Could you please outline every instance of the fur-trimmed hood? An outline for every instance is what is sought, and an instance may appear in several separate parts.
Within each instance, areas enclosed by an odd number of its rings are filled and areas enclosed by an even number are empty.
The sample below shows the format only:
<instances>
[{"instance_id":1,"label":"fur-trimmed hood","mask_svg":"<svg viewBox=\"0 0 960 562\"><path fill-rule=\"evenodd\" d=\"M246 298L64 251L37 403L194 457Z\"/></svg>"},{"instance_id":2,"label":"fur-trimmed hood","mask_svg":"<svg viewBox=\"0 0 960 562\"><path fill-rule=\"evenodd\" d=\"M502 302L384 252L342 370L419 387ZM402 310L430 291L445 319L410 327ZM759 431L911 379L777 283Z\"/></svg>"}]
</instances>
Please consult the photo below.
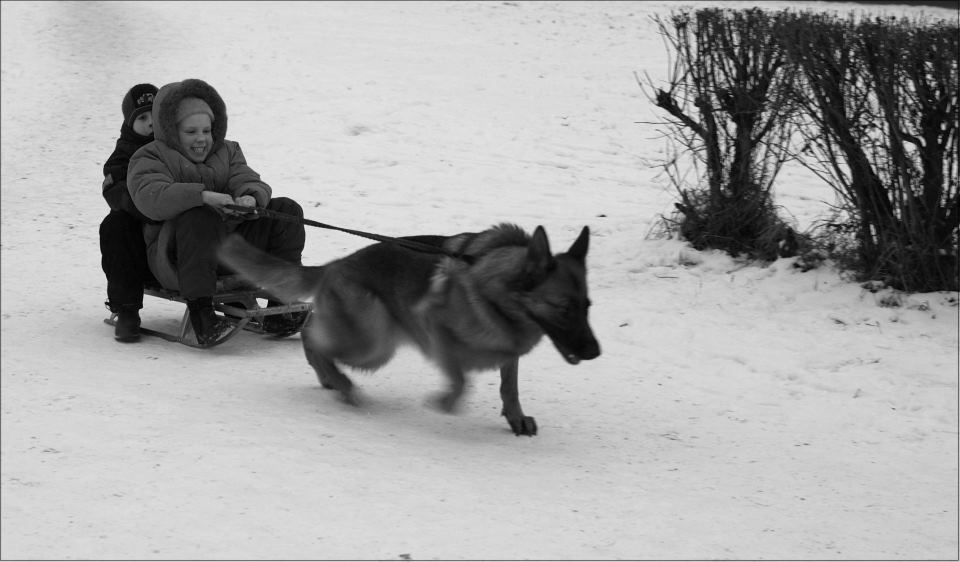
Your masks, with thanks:
<instances>
[{"instance_id":1,"label":"fur-trimmed hood","mask_svg":"<svg viewBox=\"0 0 960 562\"><path fill-rule=\"evenodd\" d=\"M180 146L176 120L177 109L183 98L194 97L204 100L210 107L214 114L214 120L212 126L212 134L214 142L210 153L215 152L221 145L226 137L227 127L227 115L224 101L218 93L212 86L200 79L187 79L180 82L176 82L164 85L158 92L154 100L152 112L154 127L154 138L185 154L184 148Z\"/></svg>"}]
</instances>

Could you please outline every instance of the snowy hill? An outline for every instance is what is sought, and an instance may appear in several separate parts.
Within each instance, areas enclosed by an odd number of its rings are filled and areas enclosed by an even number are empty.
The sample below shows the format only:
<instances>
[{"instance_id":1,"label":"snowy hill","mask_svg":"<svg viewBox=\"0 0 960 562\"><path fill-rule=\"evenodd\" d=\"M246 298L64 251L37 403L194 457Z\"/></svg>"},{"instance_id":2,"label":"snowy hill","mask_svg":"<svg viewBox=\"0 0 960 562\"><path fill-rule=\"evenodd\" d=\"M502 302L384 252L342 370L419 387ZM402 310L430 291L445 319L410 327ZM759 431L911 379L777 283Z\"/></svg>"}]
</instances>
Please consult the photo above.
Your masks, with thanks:
<instances>
[{"instance_id":1,"label":"snowy hill","mask_svg":"<svg viewBox=\"0 0 960 562\"><path fill-rule=\"evenodd\" d=\"M651 124L659 117L636 83L635 72L663 79L667 55L650 17L693 2L504 2L310 2L306 3L4 2L1 7L2 294L2 542L2 559L671 559L684 558L873 559L957 559L958 553L958 294L871 294L828 267L801 274L787 259L764 268L647 235L672 208L673 194L657 170L665 145ZM443 415L423 403L444 382L436 369L410 350L375 375L354 375L368 402L355 410L319 387L296 338L276 341L245 333L215 349L199 350L150 339L126 346L112 340L96 231L107 209L100 195L101 168L121 127L120 101L131 84L146 81L159 85L195 76L219 89L230 116L229 138L240 141L249 162L278 193L298 199L310 219L390 235L456 233L507 221L546 228L556 249L568 246L584 224L594 233L588 258L593 324L604 355L571 367L545 342L520 361L520 398L541 429L535 438L515 438L500 415L497 374L475 374L461 415ZM780 175L778 200L804 229L826 212L832 193L804 171L789 167ZM345 234L308 228L304 262L322 264L367 243ZM956 16L952 10L796 1L799 8ZM175 325L182 308L147 296L142 316L146 325Z\"/></svg>"}]
</instances>

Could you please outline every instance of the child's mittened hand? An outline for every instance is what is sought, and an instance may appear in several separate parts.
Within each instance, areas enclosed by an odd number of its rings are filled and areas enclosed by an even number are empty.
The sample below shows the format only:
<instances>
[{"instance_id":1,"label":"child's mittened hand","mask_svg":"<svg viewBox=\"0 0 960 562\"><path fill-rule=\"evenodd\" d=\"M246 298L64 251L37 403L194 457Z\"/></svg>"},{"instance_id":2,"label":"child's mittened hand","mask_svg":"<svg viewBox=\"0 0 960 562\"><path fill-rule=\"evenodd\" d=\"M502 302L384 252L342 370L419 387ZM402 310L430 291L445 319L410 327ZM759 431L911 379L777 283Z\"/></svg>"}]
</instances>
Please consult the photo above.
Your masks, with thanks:
<instances>
[{"instance_id":1,"label":"child's mittened hand","mask_svg":"<svg viewBox=\"0 0 960 562\"><path fill-rule=\"evenodd\" d=\"M226 205L234 204L233 198L228 194L209 191L202 191L202 199L204 204L213 207L222 212L226 211L223 206Z\"/></svg>"},{"instance_id":2,"label":"child's mittened hand","mask_svg":"<svg viewBox=\"0 0 960 562\"><path fill-rule=\"evenodd\" d=\"M260 217L253 209L256 207L257 201L252 195L246 195L235 198L235 205L250 208L252 211L246 212L236 210L232 211L234 214L242 216L245 220L254 220Z\"/></svg>"},{"instance_id":3,"label":"child's mittened hand","mask_svg":"<svg viewBox=\"0 0 960 562\"><path fill-rule=\"evenodd\" d=\"M235 201L235 204L239 206L250 207L255 207L257 202L253 196L249 195L239 196Z\"/></svg>"}]
</instances>

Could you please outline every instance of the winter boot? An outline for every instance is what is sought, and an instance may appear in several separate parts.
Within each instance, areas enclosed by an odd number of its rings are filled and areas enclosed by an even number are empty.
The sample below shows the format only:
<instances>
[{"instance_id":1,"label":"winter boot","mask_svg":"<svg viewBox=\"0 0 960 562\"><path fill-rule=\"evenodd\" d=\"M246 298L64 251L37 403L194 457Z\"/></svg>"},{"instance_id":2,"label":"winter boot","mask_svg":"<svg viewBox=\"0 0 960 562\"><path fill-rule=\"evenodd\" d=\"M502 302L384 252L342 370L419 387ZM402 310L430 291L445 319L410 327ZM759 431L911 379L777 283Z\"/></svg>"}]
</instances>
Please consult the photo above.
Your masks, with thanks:
<instances>
[{"instance_id":1,"label":"winter boot","mask_svg":"<svg viewBox=\"0 0 960 562\"><path fill-rule=\"evenodd\" d=\"M200 346L206 346L215 343L227 330L230 326L227 320L215 314L212 298L207 297L195 299L187 299L190 321L195 333L197 341Z\"/></svg>"},{"instance_id":2,"label":"winter boot","mask_svg":"<svg viewBox=\"0 0 960 562\"><path fill-rule=\"evenodd\" d=\"M308 311L301 311L268 316L263 319L263 327L264 331L277 337L286 337L294 334L300 331L305 323L309 313ZM268 307L280 306L283 304L275 301L268 301Z\"/></svg>"},{"instance_id":3,"label":"winter boot","mask_svg":"<svg viewBox=\"0 0 960 562\"><path fill-rule=\"evenodd\" d=\"M126 343L138 341L140 337L140 328L141 320L139 314L140 305L120 305L113 310L117 313L115 328L115 340Z\"/></svg>"}]
</instances>

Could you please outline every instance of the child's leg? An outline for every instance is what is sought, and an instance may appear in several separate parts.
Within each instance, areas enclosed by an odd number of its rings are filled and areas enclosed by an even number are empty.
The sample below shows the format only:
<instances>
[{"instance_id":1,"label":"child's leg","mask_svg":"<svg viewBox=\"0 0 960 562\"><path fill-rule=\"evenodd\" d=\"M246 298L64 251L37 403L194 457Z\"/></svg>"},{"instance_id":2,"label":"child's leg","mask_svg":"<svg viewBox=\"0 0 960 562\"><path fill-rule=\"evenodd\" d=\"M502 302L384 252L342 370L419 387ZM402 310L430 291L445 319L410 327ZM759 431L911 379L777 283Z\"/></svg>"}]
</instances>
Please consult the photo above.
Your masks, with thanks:
<instances>
[{"instance_id":1,"label":"child's leg","mask_svg":"<svg viewBox=\"0 0 960 562\"><path fill-rule=\"evenodd\" d=\"M175 218L172 262L177 272L180 295L187 299L210 297L215 293L218 263L216 252L226 233L225 225L220 216L211 207L203 206L185 211Z\"/></svg>"},{"instance_id":2,"label":"child's leg","mask_svg":"<svg viewBox=\"0 0 960 562\"><path fill-rule=\"evenodd\" d=\"M111 211L104 219L99 227L102 268L107 278L107 293L110 306L112 310L125 305L134 306L138 309L142 307L144 282L152 277L147 266L145 246L141 222L125 212Z\"/></svg>"},{"instance_id":3,"label":"child's leg","mask_svg":"<svg viewBox=\"0 0 960 562\"><path fill-rule=\"evenodd\" d=\"M254 246L261 249L274 256L292 263L301 263L302 253L305 242L305 235L304 224L271 218L261 218L256 220L248 221L238 226L237 231L245 239ZM272 199L266 208L302 219L303 211L300 205L291 199L282 197Z\"/></svg>"},{"instance_id":4,"label":"child's leg","mask_svg":"<svg viewBox=\"0 0 960 562\"><path fill-rule=\"evenodd\" d=\"M305 229L302 223L270 218L262 218L240 224L237 230L248 242L274 256L289 262L300 264L305 241ZM290 335L300 330L309 315L305 312L267 316L263 322L264 331L282 336ZM266 208L302 219L303 211L299 204L288 198L279 197L271 200ZM277 305L278 301L270 300L268 306Z\"/></svg>"},{"instance_id":5,"label":"child's leg","mask_svg":"<svg viewBox=\"0 0 960 562\"><path fill-rule=\"evenodd\" d=\"M158 242L158 254L161 259L157 271L165 286L171 284L171 277L176 280L176 287L182 297L186 299L191 324L199 344L206 345L217 341L229 327L229 322L216 315L212 297L216 291L218 262L216 252L226 233L226 227L219 214L210 207L202 206L187 210L165 224Z\"/></svg>"}]
</instances>

